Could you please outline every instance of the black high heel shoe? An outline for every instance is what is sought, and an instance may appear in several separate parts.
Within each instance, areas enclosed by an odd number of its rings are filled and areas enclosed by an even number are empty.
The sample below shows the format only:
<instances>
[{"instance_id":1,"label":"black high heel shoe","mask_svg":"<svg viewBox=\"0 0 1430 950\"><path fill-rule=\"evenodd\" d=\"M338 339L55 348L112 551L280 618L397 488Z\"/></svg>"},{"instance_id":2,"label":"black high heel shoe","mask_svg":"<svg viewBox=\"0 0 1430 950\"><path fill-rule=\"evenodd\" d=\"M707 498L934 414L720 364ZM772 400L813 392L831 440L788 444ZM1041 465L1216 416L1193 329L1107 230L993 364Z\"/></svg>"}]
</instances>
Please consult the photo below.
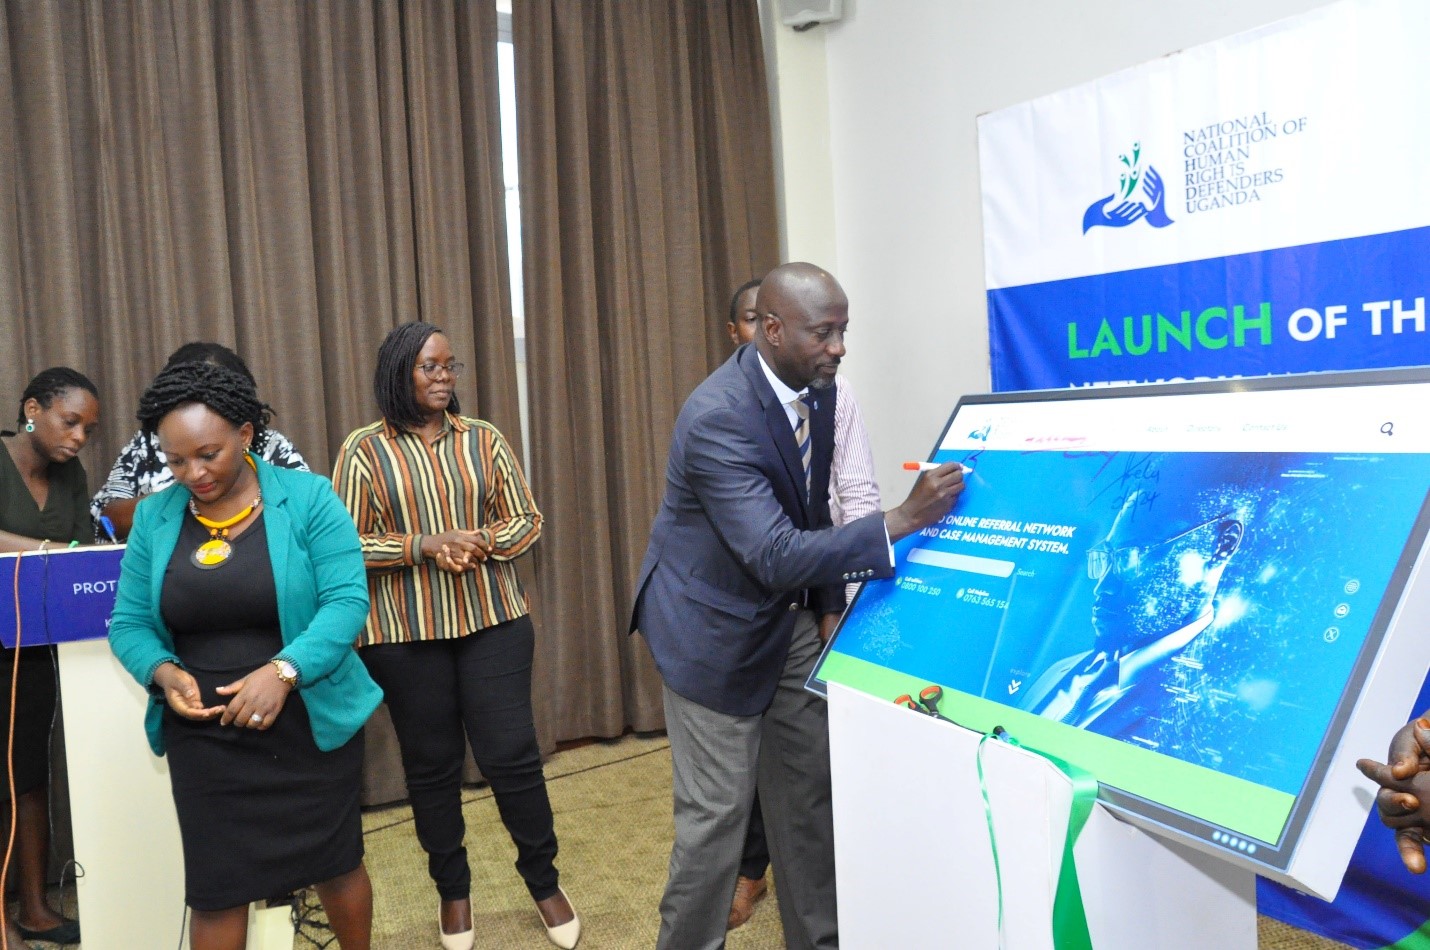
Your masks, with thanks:
<instances>
[{"instance_id":1,"label":"black high heel shoe","mask_svg":"<svg viewBox=\"0 0 1430 950\"><path fill-rule=\"evenodd\" d=\"M79 921L62 916L60 924L44 930L37 930L26 927L16 919L16 927L22 937L27 940L36 940L65 945L81 943L81 931Z\"/></svg>"}]
</instances>

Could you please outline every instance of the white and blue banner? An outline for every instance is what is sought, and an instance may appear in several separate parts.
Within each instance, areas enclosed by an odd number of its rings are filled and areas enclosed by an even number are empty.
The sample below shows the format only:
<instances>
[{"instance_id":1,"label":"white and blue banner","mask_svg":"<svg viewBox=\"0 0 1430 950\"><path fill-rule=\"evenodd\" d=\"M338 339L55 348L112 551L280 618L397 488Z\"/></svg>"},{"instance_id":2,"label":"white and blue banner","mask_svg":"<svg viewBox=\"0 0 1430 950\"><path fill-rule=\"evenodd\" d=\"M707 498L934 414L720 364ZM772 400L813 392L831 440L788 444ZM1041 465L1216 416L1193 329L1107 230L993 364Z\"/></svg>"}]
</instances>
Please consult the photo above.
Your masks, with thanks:
<instances>
[{"instance_id":1,"label":"white and blue banner","mask_svg":"<svg viewBox=\"0 0 1430 950\"><path fill-rule=\"evenodd\" d=\"M979 130L992 383L1000 391L1430 364L1426 303L1430 291L1430 107L1430 3L1425 0L1345 0L1248 33L1189 49L1084 85L980 117ZM1359 947L1430 950L1430 877L1413 877L1400 866L1392 835L1371 815L1335 903L1329 904L1262 880L1257 892L1261 911ZM1415 709L1430 705L1429 679Z\"/></svg>"},{"instance_id":2,"label":"white and blue banner","mask_svg":"<svg viewBox=\"0 0 1430 950\"><path fill-rule=\"evenodd\" d=\"M1347 0L1264 28L1169 56L1075 88L980 117L979 129L992 378L994 390L1053 388L1091 384L1228 377L1430 363L1426 300L1430 293L1430 187L1423 167L1430 152L1430 55L1430 4L1419 0Z\"/></svg>"}]
</instances>

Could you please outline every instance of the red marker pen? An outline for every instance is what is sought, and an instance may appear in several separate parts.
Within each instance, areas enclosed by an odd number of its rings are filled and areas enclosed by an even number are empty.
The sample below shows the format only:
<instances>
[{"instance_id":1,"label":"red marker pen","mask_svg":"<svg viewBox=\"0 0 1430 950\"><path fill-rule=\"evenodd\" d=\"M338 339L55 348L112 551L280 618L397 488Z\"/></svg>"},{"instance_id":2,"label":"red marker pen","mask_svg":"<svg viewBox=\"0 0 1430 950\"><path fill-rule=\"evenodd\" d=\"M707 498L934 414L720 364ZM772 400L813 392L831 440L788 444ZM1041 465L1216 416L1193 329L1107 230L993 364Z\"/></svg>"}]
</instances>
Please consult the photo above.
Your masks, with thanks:
<instances>
[{"instance_id":1,"label":"red marker pen","mask_svg":"<svg viewBox=\"0 0 1430 950\"><path fill-rule=\"evenodd\" d=\"M934 470L945 463L906 461L901 465L904 470L921 472ZM970 466L962 465L961 467L964 475L972 474L973 470Z\"/></svg>"}]
</instances>

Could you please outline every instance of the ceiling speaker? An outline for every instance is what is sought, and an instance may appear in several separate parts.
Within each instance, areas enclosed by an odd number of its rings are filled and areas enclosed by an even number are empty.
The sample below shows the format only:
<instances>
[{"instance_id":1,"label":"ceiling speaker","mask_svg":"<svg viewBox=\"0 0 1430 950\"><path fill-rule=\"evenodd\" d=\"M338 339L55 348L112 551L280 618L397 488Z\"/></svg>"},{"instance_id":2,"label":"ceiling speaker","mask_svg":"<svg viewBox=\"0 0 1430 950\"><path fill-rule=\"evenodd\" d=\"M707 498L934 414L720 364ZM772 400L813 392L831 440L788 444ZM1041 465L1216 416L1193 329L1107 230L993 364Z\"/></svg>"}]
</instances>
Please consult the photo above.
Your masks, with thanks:
<instances>
[{"instance_id":1,"label":"ceiling speaker","mask_svg":"<svg viewBox=\"0 0 1430 950\"><path fill-rule=\"evenodd\" d=\"M797 31L807 30L821 23L836 21L842 17L843 0L778 0L781 22Z\"/></svg>"}]
</instances>

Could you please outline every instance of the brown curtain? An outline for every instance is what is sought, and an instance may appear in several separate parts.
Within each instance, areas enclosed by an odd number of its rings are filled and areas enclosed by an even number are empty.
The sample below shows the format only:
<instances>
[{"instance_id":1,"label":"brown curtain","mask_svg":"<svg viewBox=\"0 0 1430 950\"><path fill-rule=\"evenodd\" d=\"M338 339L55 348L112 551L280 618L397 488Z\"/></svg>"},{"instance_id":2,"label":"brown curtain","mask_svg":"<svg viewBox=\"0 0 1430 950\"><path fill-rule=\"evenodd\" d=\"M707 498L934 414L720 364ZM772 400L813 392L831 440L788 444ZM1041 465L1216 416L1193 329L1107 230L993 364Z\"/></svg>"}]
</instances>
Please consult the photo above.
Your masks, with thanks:
<instances>
[{"instance_id":1,"label":"brown curtain","mask_svg":"<svg viewBox=\"0 0 1430 950\"><path fill-rule=\"evenodd\" d=\"M535 674L538 718L554 722L558 737L604 736L663 727L659 682L643 640L627 636L634 580L663 487L665 459L674 420L685 397L728 352L724 315L734 287L778 263L770 122L756 0L521 0L513 5L531 433L530 475L546 524L535 558L535 616L541 641Z\"/></svg>"},{"instance_id":2,"label":"brown curtain","mask_svg":"<svg viewBox=\"0 0 1430 950\"><path fill-rule=\"evenodd\" d=\"M45 365L69 364L91 375L102 392L103 426L84 457L93 481L101 479L131 432L137 398L173 348L192 339L216 340L233 345L251 366L280 428L321 473L346 432L377 417L370 382L378 344L392 325L418 317L441 325L474 371L458 386L464 409L492 421L515 443L520 433L508 280L496 86L496 14L492 3L457 0L253 0L0 0L0 328L9 356L0 361L0 424L12 419L24 382ZM384 716L369 731L368 802L402 797L401 770Z\"/></svg>"}]
</instances>

